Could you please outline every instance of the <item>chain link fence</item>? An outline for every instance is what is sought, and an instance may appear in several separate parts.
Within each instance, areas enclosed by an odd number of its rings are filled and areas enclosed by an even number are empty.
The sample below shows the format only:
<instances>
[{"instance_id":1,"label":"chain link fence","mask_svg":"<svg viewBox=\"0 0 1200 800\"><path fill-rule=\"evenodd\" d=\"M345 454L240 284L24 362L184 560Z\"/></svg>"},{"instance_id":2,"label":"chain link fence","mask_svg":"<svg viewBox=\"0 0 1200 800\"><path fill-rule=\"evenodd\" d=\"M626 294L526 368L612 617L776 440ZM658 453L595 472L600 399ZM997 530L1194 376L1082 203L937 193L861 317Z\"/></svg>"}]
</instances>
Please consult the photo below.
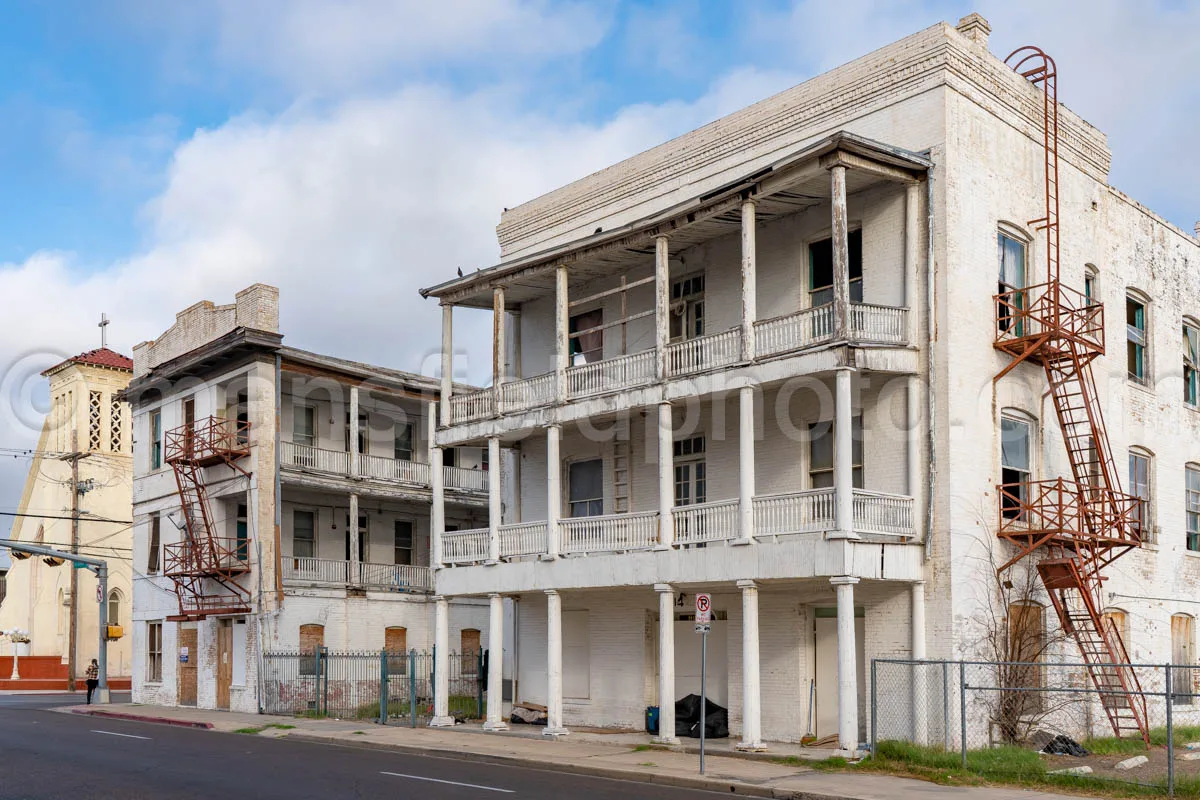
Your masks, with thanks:
<instances>
[{"instance_id":1,"label":"chain link fence","mask_svg":"<svg viewBox=\"0 0 1200 800\"><path fill-rule=\"evenodd\" d=\"M1089 665L1079 662L986 662L879 659L872 661L870 684L870 746L874 756L945 768L960 768L992 779L1062 783L1085 787L1095 781L1131 784L1172 795L1183 789L1188 796L1200 796L1200 696L1194 688L1200 671L1183 666L1131 664ZM1148 729L1150 746L1143 740L1142 727Z\"/></svg>"},{"instance_id":2,"label":"chain link fence","mask_svg":"<svg viewBox=\"0 0 1200 800\"><path fill-rule=\"evenodd\" d=\"M322 648L312 652L273 652L265 654L262 684L263 712L270 714L364 720L415 727L426 724L433 717L433 688L435 684L435 661L433 652L332 651ZM449 653L449 714L459 720L480 719L485 717L486 651L464 651Z\"/></svg>"}]
</instances>

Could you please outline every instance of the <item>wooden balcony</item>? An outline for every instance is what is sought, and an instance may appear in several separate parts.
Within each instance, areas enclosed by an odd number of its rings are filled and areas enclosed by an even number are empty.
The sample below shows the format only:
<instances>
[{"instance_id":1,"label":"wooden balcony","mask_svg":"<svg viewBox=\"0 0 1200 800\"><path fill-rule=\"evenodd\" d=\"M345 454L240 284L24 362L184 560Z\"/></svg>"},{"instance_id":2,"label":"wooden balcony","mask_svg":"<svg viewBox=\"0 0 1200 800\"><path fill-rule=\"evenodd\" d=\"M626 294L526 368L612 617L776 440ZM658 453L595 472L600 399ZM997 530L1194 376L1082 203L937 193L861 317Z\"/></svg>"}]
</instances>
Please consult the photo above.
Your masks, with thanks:
<instances>
[{"instance_id":1,"label":"wooden balcony","mask_svg":"<svg viewBox=\"0 0 1200 800\"><path fill-rule=\"evenodd\" d=\"M342 587L348 586L407 593L428 593L433 591L432 572L428 567L420 566L341 561L328 559L301 557L285 557L282 561L284 583L319 586Z\"/></svg>"},{"instance_id":2,"label":"wooden balcony","mask_svg":"<svg viewBox=\"0 0 1200 800\"><path fill-rule=\"evenodd\" d=\"M562 519L559 523L559 556L630 552L657 548L660 542L659 517L657 511ZM796 534L823 534L836 530L835 492L831 487L784 494L758 496L753 499L754 537L760 541ZM911 497L857 489L853 491L854 533L873 541L904 543L915 540L918 533L913 515L914 502ZM734 541L740 537L738 500L732 499L674 508L674 547ZM499 557L504 560L549 554L548 522L540 521L501 526ZM489 559L489 530L485 528L444 533L442 540L442 561L449 565L481 564Z\"/></svg>"},{"instance_id":3,"label":"wooden balcony","mask_svg":"<svg viewBox=\"0 0 1200 800\"><path fill-rule=\"evenodd\" d=\"M351 472L351 453L284 441L281 445L281 467L341 477L359 477L424 488L431 487L431 466L425 463L360 453L357 458L357 472ZM487 488L487 471L454 467L445 467L442 472L446 488L472 492L484 492Z\"/></svg>"}]
</instances>

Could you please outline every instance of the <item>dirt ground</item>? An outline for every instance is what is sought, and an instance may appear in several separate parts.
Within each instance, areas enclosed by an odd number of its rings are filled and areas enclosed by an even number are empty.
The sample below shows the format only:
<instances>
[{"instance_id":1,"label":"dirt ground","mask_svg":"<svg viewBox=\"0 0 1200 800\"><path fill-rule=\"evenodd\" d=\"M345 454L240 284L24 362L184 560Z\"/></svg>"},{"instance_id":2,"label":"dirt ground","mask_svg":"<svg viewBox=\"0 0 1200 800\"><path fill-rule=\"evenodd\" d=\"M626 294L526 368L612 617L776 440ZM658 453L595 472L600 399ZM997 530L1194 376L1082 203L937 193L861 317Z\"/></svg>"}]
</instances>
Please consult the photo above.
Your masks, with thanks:
<instances>
[{"instance_id":1,"label":"dirt ground","mask_svg":"<svg viewBox=\"0 0 1200 800\"><path fill-rule=\"evenodd\" d=\"M1117 755L1091 755L1081 758L1069 756L1042 755L1048 771L1084 766L1089 766L1093 769L1092 777L1131 783L1153 783L1166 778L1168 760L1166 746L1158 746L1142 752ZM1190 753L1200 753L1200 750L1190 751L1183 748L1175 748L1175 778L1200 777L1200 760L1182 760L1180 756ZM1116 770L1113 765L1137 755L1145 755L1150 762L1129 770Z\"/></svg>"}]
</instances>

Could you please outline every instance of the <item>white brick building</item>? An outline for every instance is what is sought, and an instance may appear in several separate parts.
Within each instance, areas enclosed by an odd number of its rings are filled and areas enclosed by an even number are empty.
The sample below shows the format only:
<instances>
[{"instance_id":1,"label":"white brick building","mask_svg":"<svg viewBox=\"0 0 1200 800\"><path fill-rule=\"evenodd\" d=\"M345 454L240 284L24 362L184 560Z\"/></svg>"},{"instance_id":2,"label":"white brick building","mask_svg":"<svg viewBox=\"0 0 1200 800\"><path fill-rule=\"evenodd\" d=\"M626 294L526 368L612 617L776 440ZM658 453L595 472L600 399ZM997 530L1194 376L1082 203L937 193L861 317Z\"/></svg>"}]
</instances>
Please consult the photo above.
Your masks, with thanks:
<instances>
[{"instance_id":1,"label":"white brick building","mask_svg":"<svg viewBox=\"0 0 1200 800\"><path fill-rule=\"evenodd\" d=\"M502 263L423 291L444 307L443 353L452 353L454 307L492 308L496 316L495 387L465 394L444 379L433 463L450 447L514 448L519 454L517 501L504 505L500 473L492 472L489 526L442 532L435 484L433 545L437 592L448 599L492 597L492 637L501 633L501 598L516 600L516 698L548 704L551 734L573 725L641 727L646 706L661 706L662 738L672 739L671 706L697 687L697 640L688 621L695 592L713 592L717 615L710 641L714 700L729 707L732 733L748 748L815 735L838 734L845 748L864 741L866 664L880 656L980 657L980 622L1006 548L997 539L999 483L1070 474L1042 369L1028 363L994 383L1010 357L995 350L997 278L1025 287L1045 281L1045 240L1026 222L1044 213L1042 93L987 50L988 23L973 14L956 27L941 23L697 130L504 213L498 228ZM1191 663L1200 568L1200 458L1200 419L1185 327L1200 328L1199 242L1108 185L1109 152L1102 133L1062 106L1060 113L1062 280L1107 307L1107 354L1095 363L1112 446L1128 490L1146 498L1155 540L1109 567L1105 610L1125 623L1131 659ZM1001 455L1001 426L1027 446L1023 464ZM1059 625L1048 607L1041 624Z\"/></svg>"},{"instance_id":2,"label":"white brick building","mask_svg":"<svg viewBox=\"0 0 1200 800\"><path fill-rule=\"evenodd\" d=\"M235 304L220 307L204 301L178 314L176 324L157 339L134 348L134 378L126 394L134 408L134 702L259 711L260 653L273 651L350 650L427 650L431 645L430 503L429 412L437 386L432 379L285 347L278 329L278 290L258 284L239 293ZM438 482L445 487L447 523L468 528L486 515L485 467L477 447L455 450L456 462L439 467ZM486 608L465 597L452 603L452 650L486 647ZM194 454L205 499L201 515L185 463L175 461L189 449ZM216 563L185 566L182 555L204 549L210 541L217 552ZM189 549L185 532L190 523L196 529Z\"/></svg>"}]
</instances>

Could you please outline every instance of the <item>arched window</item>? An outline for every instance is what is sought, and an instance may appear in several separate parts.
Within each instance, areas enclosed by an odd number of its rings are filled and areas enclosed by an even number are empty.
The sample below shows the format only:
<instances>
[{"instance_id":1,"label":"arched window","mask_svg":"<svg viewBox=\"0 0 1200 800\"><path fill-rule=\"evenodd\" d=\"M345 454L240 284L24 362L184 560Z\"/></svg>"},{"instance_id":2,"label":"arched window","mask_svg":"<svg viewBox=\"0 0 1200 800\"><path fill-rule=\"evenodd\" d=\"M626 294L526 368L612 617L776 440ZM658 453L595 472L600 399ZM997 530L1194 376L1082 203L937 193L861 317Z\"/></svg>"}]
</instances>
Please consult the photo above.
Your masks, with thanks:
<instances>
[{"instance_id":1,"label":"arched window","mask_svg":"<svg viewBox=\"0 0 1200 800\"><path fill-rule=\"evenodd\" d=\"M1018 665L1007 668L1007 688L1041 689L1043 682L1042 669L1035 663L1041 661L1046 647L1044 608L1038 604L1030 601L1018 601L1009 605L1007 646L1004 660ZM1040 692L1020 692L1005 700L1005 704L1013 706L1010 710L1020 717L1041 711L1043 699Z\"/></svg>"},{"instance_id":2,"label":"arched window","mask_svg":"<svg viewBox=\"0 0 1200 800\"><path fill-rule=\"evenodd\" d=\"M1170 688L1173 705L1193 705L1195 701L1192 685L1192 669L1195 659L1195 620L1191 615L1180 613L1172 616L1171 621L1172 652L1171 657L1171 684Z\"/></svg>"},{"instance_id":3,"label":"arched window","mask_svg":"<svg viewBox=\"0 0 1200 800\"><path fill-rule=\"evenodd\" d=\"M1125 610L1117 608L1108 608L1102 614L1103 624L1109 627L1119 636L1128 657L1132 660L1132 646L1128 624L1128 616Z\"/></svg>"},{"instance_id":4,"label":"arched window","mask_svg":"<svg viewBox=\"0 0 1200 800\"><path fill-rule=\"evenodd\" d=\"M1149 329L1149 298L1145 295L1132 289L1127 292L1126 305L1127 339L1127 370L1129 379L1144 386L1151 382L1150 370L1151 360Z\"/></svg>"},{"instance_id":5,"label":"arched window","mask_svg":"<svg viewBox=\"0 0 1200 800\"><path fill-rule=\"evenodd\" d=\"M108 597L107 620L109 625L120 625L121 615L120 617L121 605L121 594L119 590L115 589L110 591Z\"/></svg>"},{"instance_id":6,"label":"arched window","mask_svg":"<svg viewBox=\"0 0 1200 800\"><path fill-rule=\"evenodd\" d=\"M1185 504L1186 526L1186 548L1190 551L1200 551L1200 464L1190 463L1185 466Z\"/></svg>"},{"instance_id":7,"label":"arched window","mask_svg":"<svg viewBox=\"0 0 1200 800\"><path fill-rule=\"evenodd\" d=\"M1000 297L997 309L998 331L1019 337L1024 335L1023 311L1028 307L1025 290L1028 285L1027 251L1030 239L1020 227L1001 222L997 235L998 257L998 293Z\"/></svg>"},{"instance_id":8,"label":"arched window","mask_svg":"<svg viewBox=\"0 0 1200 800\"><path fill-rule=\"evenodd\" d=\"M1183 367L1184 401L1188 406L1195 407L1200 406L1200 321L1190 317L1185 317L1183 321L1182 339L1183 349Z\"/></svg>"},{"instance_id":9,"label":"arched window","mask_svg":"<svg viewBox=\"0 0 1200 800\"><path fill-rule=\"evenodd\" d=\"M1003 409L1000 420L1001 478L1001 510L1005 519L1023 519L1029 495L1028 483L1032 480L1034 448L1033 444L1034 422L1032 417L1016 409Z\"/></svg>"},{"instance_id":10,"label":"arched window","mask_svg":"<svg viewBox=\"0 0 1200 800\"><path fill-rule=\"evenodd\" d=\"M1154 528L1153 483L1153 453L1141 447L1131 447L1128 454L1129 468L1129 482L1128 493L1141 499L1135 515L1141 531L1142 542L1156 543L1156 533Z\"/></svg>"},{"instance_id":11,"label":"arched window","mask_svg":"<svg viewBox=\"0 0 1200 800\"><path fill-rule=\"evenodd\" d=\"M1084 268L1084 295L1088 306L1100 304L1099 270L1094 264L1086 264Z\"/></svg>"}]
</instances>

